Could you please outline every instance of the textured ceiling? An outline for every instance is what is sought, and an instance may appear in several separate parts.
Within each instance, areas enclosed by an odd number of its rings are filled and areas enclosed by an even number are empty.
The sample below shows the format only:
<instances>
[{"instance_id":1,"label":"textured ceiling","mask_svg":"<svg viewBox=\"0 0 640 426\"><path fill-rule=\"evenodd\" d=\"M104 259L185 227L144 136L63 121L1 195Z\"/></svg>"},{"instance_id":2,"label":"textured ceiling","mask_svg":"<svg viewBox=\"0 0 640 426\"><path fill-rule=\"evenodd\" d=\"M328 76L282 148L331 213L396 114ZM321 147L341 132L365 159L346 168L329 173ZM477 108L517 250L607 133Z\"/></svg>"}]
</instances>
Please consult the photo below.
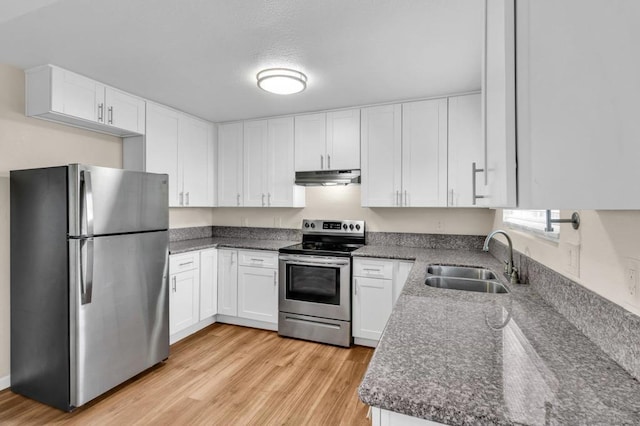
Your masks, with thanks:
<instances>
[{"instance_id":1,"label":"textured ceiling","mask_svg":"<svg viewBox=\"0 0 640 426\"><path fill-rule=\"evenodd\" d=\"M55 64L149 99L154 100L214 121L223 121L368 104L480 89L483 2L479 0L86 0L3 0L0 4L0 61L22 68L48 63ZM292 67L305 72L309 78L307 90L297 95L282 96L265 93L256 87L255 75L260 69L275 66Z\"/></svg>"}]
</instances>

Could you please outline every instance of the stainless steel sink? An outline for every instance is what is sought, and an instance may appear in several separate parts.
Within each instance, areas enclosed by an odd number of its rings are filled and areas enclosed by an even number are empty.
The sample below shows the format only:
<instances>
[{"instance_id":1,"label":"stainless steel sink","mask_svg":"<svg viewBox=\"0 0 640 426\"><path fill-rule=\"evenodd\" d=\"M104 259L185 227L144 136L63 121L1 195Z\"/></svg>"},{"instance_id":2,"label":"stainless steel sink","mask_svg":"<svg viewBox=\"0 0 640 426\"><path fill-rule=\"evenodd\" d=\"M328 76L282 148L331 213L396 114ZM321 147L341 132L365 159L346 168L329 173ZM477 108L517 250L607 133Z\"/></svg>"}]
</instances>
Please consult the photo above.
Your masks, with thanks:
<instances>
[{"instance_id":1,"label":"stainless steel sink","mask_svg":"<svg viewBox=\"0 0 640 426\"><path fill-rule=\"evenodd\" d=\"M508 293L507 288L500 283L495 281L480 279L474 279L444 276L428 276L425 282L426 285L439 288L461 290L488 293Z\"/></svg>"},{"instance_id":2,"label":"stainless steel sink","mask_svg":"<svg viewBox=\"0 0 640 426\"><path fill-rule=\"evenodd\" d=\"M495 273L487 269L476 267L455 266L443 265L432 265L427 268L427 273L433 275L443 277L451 277L484 280L493 280L497 279Z\"/></svg>"}]
</instances>

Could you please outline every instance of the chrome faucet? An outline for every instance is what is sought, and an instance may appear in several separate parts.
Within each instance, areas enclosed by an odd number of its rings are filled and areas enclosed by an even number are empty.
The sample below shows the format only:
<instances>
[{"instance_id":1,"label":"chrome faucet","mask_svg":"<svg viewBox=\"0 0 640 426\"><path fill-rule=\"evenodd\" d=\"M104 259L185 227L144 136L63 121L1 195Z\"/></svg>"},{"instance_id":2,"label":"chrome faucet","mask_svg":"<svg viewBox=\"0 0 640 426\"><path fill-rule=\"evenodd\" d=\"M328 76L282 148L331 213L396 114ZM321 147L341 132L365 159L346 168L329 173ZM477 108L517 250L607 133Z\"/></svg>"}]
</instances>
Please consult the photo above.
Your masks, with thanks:
<instances>
[{"instance_id":1,"label":"chrome faucet","mask_svg":"<svg viewBox=\"0 0 640 426\"><path fill-rule=\"evenodd\" d=\"M508 244L509 252L509 259L506 266L505 273L511 284L517 284L519 279L517 269L514 265L513 258L513 249L512 240L506 232L502 230L495 230L488 235L485 240L483 247L483 251L489 251L489 243L492 238L497 234L501 234L505 236L507 240Z\"/></svg>"}]
</instances>

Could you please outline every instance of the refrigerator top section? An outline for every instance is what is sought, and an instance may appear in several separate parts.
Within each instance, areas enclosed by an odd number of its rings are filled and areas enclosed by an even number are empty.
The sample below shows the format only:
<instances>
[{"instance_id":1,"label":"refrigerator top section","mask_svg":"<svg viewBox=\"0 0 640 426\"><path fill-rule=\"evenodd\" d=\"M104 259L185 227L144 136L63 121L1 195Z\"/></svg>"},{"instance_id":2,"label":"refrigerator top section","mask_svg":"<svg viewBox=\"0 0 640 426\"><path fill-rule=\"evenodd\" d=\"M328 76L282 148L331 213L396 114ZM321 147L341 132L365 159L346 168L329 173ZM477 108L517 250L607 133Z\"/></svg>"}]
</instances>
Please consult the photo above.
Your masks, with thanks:
<instances>
[{"instance_id":1,"label":"refrigerator top section","mask_svg":"<svg viewBox=\"0 0 640 426\"><path fill-rule=\"evenodd\" d=\"M68 165L69 237L80 237L143 232L169 229L168 202L168 175L158 174L76 164Z\"/></svg>"}]
</instances>

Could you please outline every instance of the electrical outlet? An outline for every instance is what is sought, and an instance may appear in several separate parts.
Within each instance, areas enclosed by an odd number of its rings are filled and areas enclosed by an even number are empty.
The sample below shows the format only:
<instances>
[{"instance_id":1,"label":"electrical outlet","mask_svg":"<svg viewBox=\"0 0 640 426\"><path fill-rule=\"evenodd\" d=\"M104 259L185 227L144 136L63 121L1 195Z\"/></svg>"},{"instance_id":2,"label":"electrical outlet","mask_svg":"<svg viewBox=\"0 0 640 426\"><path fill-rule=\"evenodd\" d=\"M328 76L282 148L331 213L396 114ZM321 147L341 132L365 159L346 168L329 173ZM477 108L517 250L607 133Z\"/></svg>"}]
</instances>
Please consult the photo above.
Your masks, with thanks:
<instances>
[{"instance_id":1,"label":"electrical outlet","mask_svg":"<svg viewBox=\"0 0 640 426\"><path fill-rule=\"evenodd\" d=\"M638 271L635 269L629 268L626 275L627 279L628 291L630 296L635 297L637 293L638 289Z\"/></svg>"},{"instance_id":2,"label":"electrical outlet","mask_svg":"<svg viewBox=\"0 0 640 426\"><path fill-rule=\"evenodd\" d=\"M247 217L240 217L241 225L241 226L246 227L250 226L249 225L249 221Z\"/></svg>"},{"instance_id":3,"label":"electrical outlet","mask_svg":"<svg viewBox=\"0 0 640 426\"><path fill-rule=\"evenodd\" d=\"M576 277L580 277L580 245L568 243L567 242L566 246L567 272Z\"/></svg>"},{"instance_id":4,"label":"electrical outlet","mask_svg":"<svg viewBox=\"0 0 640 426\"><path fill-rule=\"evenodd\" d=\"M441 232L444 231L444 224L442 220L437 220L436 225L436 230Z\"/></svg>"},{"instance_id":5,"label":"electrical outlet","mask_svg":"<svg viewBox=\"0 0 640 426\"><path fill-rule=\"evenodd\" d=\"M281 228L282 226L282 218L280 217L274 217L274 228Z\"/></svg>"},{"instance_id":6,"label":"electrical outlet","mask_svg":"<svg viewBox=\"0 0 640 426\"><path fill-rule=\"evenodd\" d=\"M632 258L625 258L624 260L625 270L624 270L627 289L627 293L629 297L629 301L633 306L640 307L640 260Z\"/></svg>"}]
</instances>

